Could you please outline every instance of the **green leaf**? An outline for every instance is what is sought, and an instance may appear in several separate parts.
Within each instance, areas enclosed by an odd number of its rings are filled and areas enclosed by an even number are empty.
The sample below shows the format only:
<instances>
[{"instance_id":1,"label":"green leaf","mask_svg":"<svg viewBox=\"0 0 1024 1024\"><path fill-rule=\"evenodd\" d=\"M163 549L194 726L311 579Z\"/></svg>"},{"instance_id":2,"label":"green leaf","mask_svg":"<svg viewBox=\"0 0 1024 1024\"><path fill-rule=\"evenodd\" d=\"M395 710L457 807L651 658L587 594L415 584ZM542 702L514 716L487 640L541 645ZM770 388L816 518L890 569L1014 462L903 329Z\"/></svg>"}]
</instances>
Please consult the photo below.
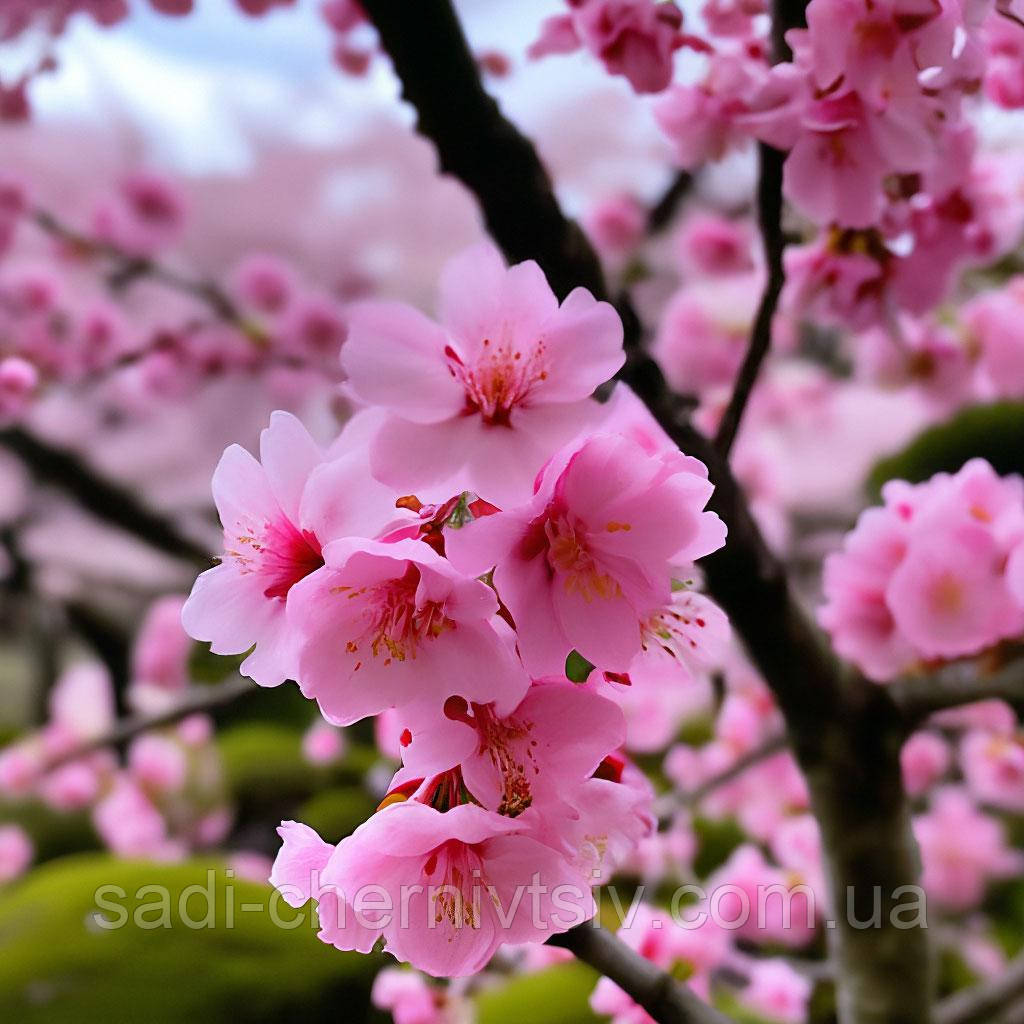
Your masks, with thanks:
<instances>
[{"instance_id":1,"label":"green leaf","mask_svg":"<svg viewBox=\"0 0 1024 1024\"><path fill-rule=\"evenodd\" d=\"M483 990L476 1000L477 1024L511 1024L523 1021L533 1024L591 1024L600 1020L589 1007L589 997L597 981L597 974L584 964L572 960L536 973L514 977L499 987Z\"/></svg>"},{"instance_id":2,"label":"green leaf","mask_svg":"<svg viewBox=\"0 0 1024 1024\"><path fill-rule=\"evenodd\" d=\"M871 472L867 485L871 495L877 498L883 483L891 479L901 479L919 483L940 471L955 472L972 457L986 458L1000 474L1024 473L1024 402L1002 402L967 408L946 422L929 428L923 432L902 451L878 462Z\"/></svg>"},{"instance_id":3,"label":"green leaf","mask_svg":"<svg viewBox=\"0 0 1024 1024\"><path fill-rule=\"evenodd\" d=\"M565 669L565 673L568 679L575 683L582 683L586 681L593 670L595 666L587 660L575 650L572 650L566 658Z\"/></svg>"},{"instance_id":4,"label":"green leaf","mask_svg":"<svg viewBox=\"0 0 1024 1024\"><path fill-rule=\"evenodd\" d=\"M191 1020L208 1024L304 1024L362 1018L367 1009L369 986L382 958L340 952L316 940L311 909L295 912L274 898L278 921L297 924L296 928L279 927L269 909L273 891L267 886L237 879L217 860L198 860L172 865L119 861L104 855L87 855L50 862L0 896L0 1002L6 1019L21 1024L83 1024L126 1022L173 1024ZM100 921L118 924L124 918L122 927L100 928Z\"/></svg>"}]
</instances>

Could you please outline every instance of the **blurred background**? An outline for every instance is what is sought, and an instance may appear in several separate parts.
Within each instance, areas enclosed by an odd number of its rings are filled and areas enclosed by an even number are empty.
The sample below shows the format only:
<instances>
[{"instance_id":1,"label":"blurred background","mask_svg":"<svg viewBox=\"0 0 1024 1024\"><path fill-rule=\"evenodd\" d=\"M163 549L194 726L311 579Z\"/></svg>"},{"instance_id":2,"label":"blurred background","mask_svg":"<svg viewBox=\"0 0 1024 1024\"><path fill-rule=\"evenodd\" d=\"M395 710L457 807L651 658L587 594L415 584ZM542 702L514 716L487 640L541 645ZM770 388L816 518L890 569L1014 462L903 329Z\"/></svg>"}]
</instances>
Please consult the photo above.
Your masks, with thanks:
<instances>
[{"instance_id":1,"label":"blurred background","mask_svg":"<svg viewBox=\"0 0 1024 1024\"><path fill-rule=\"evenodd\" d=\"M301 819L335 842L372 813L394 769L395 739L367 724L340 731L322 725L293 686L247 694L172 725L95 750L121 716L157 716L187 693L236 685L238 659L218 658L180 633L180 602L220 541L209 480L224 447L236 442L254 451L272 409L290 409L325 443L348 417L337 360L348 303L369 295L399 298L430 311L444 260L483 235L476 204L457 182L442 177L368 25L340 34L325 21L319 0L295 0L252 17L232 0L198 0L191 15L176 19L134 0L114 25L80 10L56 33L35 22L0 41L0 342L29 353L41 376L25 405L0 407L0 748L0 923L0 1018L13 1022L254 1022L390 1020L370 994L384 957L341 954L318 943L310 915L276 907L294 929L274 924L266 878L281 818ZM760 290L751 206L756 163L749 148L682 180L648 103L583 52L532 62L526 53L555 0L461 0L457 6L488 89L540 150L566 211L584 222L616 287L628 287L671 378L673 330L724 345L727 381L745 344ZM790 563L809 602L818 599L821 561L890 476L920 479L983 454L1004 472L1022 468L1023 389L963 418L978 396L955 396L851 357L843 331L804 331L793 316L779 325L789 336L737 449L736 466L770 542ZM807 813L806 794L787 754L743 797L672 816L624 877L624 885L711 876L746 842L763 843L767 820ZM663 793L678 785L662 758L675 744L700 748L729 731L737 693L757 711L757 740L775 728L774 707L737 651L694 690L627 703L633 753ZM597 1019L587 1000L596 976L556 954L518 953L473 984L434 990L428 1001L441 1019L549 1024ZM946 989L995 971L1024 941L1024 889L1018 863L988 861L978 902L949 911L954 938L940 948ZM1005 186L1006 255L967 282L972 293L1003 286L1020 268L1020 116L984 109L977 122ZM728 284L694 283L685 227L703 210L735 223L751 273ZM798 951L814 987L813 1020L833 1020L820 929ZM964 724L949 723L927 784L960 775L953 756ZM1002 853L1021 847L1023 805L998 808ZM109 930L97 916L97 888L111 886L130 923ZM721 373L708 369L707 390L692 397L706 415L721 404ZM233 927L190 927L211 905L218 923L233 913ZM698 57L677 54L679 76L697 75ZM34 772L56 759L61 766L41 781ZM732 1005L739 1020L772 1019Z\"/></svg>"}]
</instances>

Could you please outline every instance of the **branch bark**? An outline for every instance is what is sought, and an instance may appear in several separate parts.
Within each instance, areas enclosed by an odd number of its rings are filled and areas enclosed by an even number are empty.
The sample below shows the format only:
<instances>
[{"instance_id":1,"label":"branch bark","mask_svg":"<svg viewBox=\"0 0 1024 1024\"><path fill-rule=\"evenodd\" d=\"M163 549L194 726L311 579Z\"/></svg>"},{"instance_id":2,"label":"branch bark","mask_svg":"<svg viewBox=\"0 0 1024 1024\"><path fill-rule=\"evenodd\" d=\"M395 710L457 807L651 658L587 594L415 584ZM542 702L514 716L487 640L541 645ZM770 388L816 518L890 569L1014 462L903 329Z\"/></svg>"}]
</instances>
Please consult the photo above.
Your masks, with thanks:
<instances>
[{"instance_id":1,"label":"branch bark","mask_svg":"<svg viewBox=\"0 0 1024 1024\"><path fill-rule=\"evenodd\" d=\"M588 922L549 939L547 944L568 949L580 960L587 963L627 992L656 1021L666 1024L733 1024L730 1019L698 998L685 985L678 982L639 954L623 944L608 930Z\"/></svg>"}]
</instances>

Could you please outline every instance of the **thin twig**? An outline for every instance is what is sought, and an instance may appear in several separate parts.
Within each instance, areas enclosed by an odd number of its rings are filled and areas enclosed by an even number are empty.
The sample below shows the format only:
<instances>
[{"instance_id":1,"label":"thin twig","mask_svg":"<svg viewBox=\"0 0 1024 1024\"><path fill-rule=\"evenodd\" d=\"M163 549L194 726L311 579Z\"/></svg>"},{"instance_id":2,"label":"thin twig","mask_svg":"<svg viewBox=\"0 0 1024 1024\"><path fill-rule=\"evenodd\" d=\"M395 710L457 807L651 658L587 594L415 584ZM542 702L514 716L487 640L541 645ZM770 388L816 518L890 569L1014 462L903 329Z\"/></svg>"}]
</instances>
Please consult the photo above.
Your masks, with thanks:
<instances>
[{"instance_id":1,"label":"thin twig","mask_svg":"<svg viewBox=\"0 0 1024 1024\"><path fill-rule=\"evenodd\" d=\"M657 235L671 224L682 202L692 191L696 178L690 171L680 170L673 178L669 185L648 212L646 227L647 235Z\"/></svg>"},{"instance_id":2,"label":"thin twig","mask_svg":"<svg viewBox=\"0 0 1024 1024\"><path fill-rule=\"evenodd\" d=\"M933 1018L934 1024L990 1024L996 1014L1002 1012L1024 996L1024 953L1011 961L1003 973L996 978L952 994L937 1005Z\"/></svg>"},{"instance_id":3,"label":"thin twig","mask_svg":"<svg viewBox=\"0 0 1024 1024\"><path fill-rule=\"evenodd\" d=\"M142 733L175 723L194 714L211 711L255 691L256 687L250 679L238 676L212 686L196 687L179 702L164 711L149 715L135 715L120 720L108 731L67 751L47 762L43 769L44 774L101 749L120 746Z\"/></svg>"},{"instance_id":4,"label":"thin twig","mask_svg":"<svg viewBox=\"0 0 1024 1024\"><path fill-rule=\"evenodd\" d=\"M100 256L111 263L111 281L114 287L124 287L139 278L154 280L174 290L186 294L208 306L218 319L247 332L248 324L228 294L213 281L189 276L166 266L149 257L134 255L107 241L90 237L66 225L47 210L37 209L32 214L32 220L41 230L81 252Z\"/></svg>"},{"instance_id":5,"label":"thin twig","mask_svg":"<svg viewBox=\"0 0 1024 1024\"><path fill-rule=\"evenodd\" d=\"M728 767L681 796L681 801L684 805L693 807L716 790L736 780L752 768L786 749L788 745L788 738L783 732L771 736L741 756Z\"/></svg>"},{"instance_id":6,"label":"thin twig","mask_svg":"<svg viewBox=\"0 0 1024 1024\"><path fill-rule=\"evenodd\" d=\"M785 154L761 142L758 147L759 159L759 178L757 204L767 275L767 280L754 321L747 350L727 406L716 433L715 445L723 457L728 457L763 363L770 349L772 325L784 282L783 254L785 239L781 224L782 208L782 171Z\"/></svg>"},{"instance_id":7,"label":"thin twig","mask_svg":"<svg viewBox=\"0 0 1024 1024\"><path fill-rule=\"evenodd\" d=\"M732 1020L698 998L692 991L620 941L614 934L591 921L549 939L547 944L570 950L576 957L607 977L630 995L659 1024L732 1024Z\"/></svg>"}]
</instances>

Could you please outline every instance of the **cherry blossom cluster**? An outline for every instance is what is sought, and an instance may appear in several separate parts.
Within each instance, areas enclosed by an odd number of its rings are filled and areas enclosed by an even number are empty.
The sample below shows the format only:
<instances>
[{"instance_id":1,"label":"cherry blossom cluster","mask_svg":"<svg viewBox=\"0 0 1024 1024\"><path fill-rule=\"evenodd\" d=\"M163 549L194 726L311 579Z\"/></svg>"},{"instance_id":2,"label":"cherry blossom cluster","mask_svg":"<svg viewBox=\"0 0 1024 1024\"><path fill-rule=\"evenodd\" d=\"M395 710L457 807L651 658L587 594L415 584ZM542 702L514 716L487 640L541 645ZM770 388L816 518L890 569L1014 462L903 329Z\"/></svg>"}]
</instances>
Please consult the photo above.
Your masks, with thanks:
<instances>
[{"instance_id":1,"label":"cherry blossom cluster","mask_svg":"<svg viewBox=\"0 0 1024 1024\"><path fill-rule=\"evenodd\" d=\"M291 376L290 389L338 377L337 356L347 330L343 297L309 285L286 260L256 251L241 257L224 286L180 273L155 261L177 248L188 223L188 201L182 189L166 176L135 170L98 195L85 216L87 227L82 234L56 222L48 213L37 213L50 250L46 259L29 253L31 200L28 188L13 178L0 183L0 243L7 257L0 271L0 420L19 419L55 387L81 388L109 382L108 400L129 407L155 398L183 399L205 382L230 374ZM133 317L127 291L135 282L151 279L162 292L143 318Z\"/></svg>"},{"instance_id":2,"label":"cherry blossom cluster","mask_svg":"<svg viewBox=\"0 0 1024 1024\"><path fill-rule=\"evenodd\" d=\"M620 387L604 405L590 395L623 364L621 323L611 307L578 288L559 304L536 263L507 267L493 246L479 245L455 258L443 270L438 322L399 302L365 302L353 306L342 361L352 399L365 405L328 449L319 446L293 416L277 412L262 437L259 462L238 446L227 449L212 482L226 540L222 562L199 578L182 614L187 631L219 653L248 653L241 670L264 686L294 679L330 723L343 725L384 713L397 720L402 763L377 814L334 847L298 823L285 823L272 881L295 906L316 897L324 942L365 951L383 937L387 950L432 974L452 977L479 971L501 945L545 938L593 916L591 889L649 830L651 793L644 778L619 751L627 732L621 708L599 688L638 688L669 664L677 682L701 675L728 631L722 613L690 588L693 562L725 541L722 522L704 508L712 492L704 465L678 452L631 392ZM360 899L370 888L384 893L395 913L367 912ZM574 684L565 676L573 659L589 669L594 683Z\"/></svg>"},{"instance_id":3,"label":"cherry blossom cluster","mask_svg":"<svg viewBox=\"0 0 1024 1024\"><path fill-rule=\"evenodd\" d=\"M883 506L865 511L839 551L827 557L824 570L825 601L819 616L838 652L860 666L869 676L882 682L927 664L976 655L1024 631L1024 482L1017 476L999 477L987 462L975 458L954 475L939 474L921 485L892 480L883 489Z\"/></svg>"},{"instance_id":4,"label":"cherry blossom cluster","mask_svg":"<svg viewBox=\"0 0 1024 1024\"><path fill-rule=\"evenodd\" d=\"M1008 246L999 212L1006 189L975 156L975 134L965 118L964 100L976 91L986 71L986 40L994 34L1020 45L1024 30L988 5L864 3L859 0L814 0L807 6L807 28L786 33L793 59L771 66L759 7L708 5L704 14L712 36L704 77L692 84L674 83L654 105L656 119L674 145L680 166L695 169L757 139L787 152L783 190L796 209L821 229L816 239L787 253L786 305L808 317L862 328L890 321L895 309L922 314L946 297L957 269L997 258ZM989 88L1005 96L1013 86Z\"/></svg>"},{"instance_id":5,"label":"cherry blossom cluster","mask_svg":"<svg viewBox=\"0 0 1024 1024\"><path fill-rule=\"evenodd\" d=\"M194 849L215 846L227 836L232 820L224 789L219 756L213 741L213 724L208 715L195 714L168 728L143 732L129 742L123 765L109 748L91 746L108 734L116 722L114 691L108 671L101 663L82 661L71 665L58 680L49 696L49 719L42 728L0 751L0 796L17 801L32 798L61 813L89 811L95 833L112 852L125 858L181 859ZM172 595L155 602L147 612L135 644L127 701L136 714L156 714L174 708L188 685L187 663L192 644L179 625L184 598Z\"/></svg>"},{"instance_id":6,"label":"cherry blossom cluster","mask_svg":"<svg viewBox=\"0 0 1024 1024\"><path fill-rule=\"evenodd\" d=\"M683 33L683 12L674 2L661 0L567 0L570 11L549 18L542 24L539 37L530 48L529 56L535 59L554 54L565 54L584 48L601 61L609 74L624 76L637 93L657 93L667 88L673 76L673 55L684 46L705 51L707 45L701 38Z\"/></svg>"}]
</instances>

